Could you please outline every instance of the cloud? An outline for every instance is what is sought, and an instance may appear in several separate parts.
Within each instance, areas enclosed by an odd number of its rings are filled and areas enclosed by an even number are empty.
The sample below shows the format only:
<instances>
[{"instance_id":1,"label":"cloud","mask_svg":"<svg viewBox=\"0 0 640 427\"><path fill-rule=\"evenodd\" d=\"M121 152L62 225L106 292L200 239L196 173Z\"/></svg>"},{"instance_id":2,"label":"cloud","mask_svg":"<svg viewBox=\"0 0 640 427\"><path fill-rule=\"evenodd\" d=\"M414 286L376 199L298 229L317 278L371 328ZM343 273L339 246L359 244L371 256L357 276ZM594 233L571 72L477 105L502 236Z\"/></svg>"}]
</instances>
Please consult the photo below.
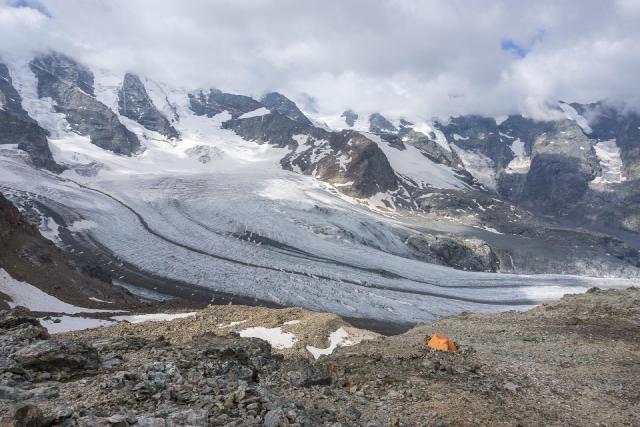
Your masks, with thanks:
<instances>
[{"instance_id":1,"label":"cloud","mask_svg":"<svg viewBox=\"0 0 640 427\"><path fill-rule=\"evenodd\" d=\"M394 117L406 116L413 119L473 113L499 116L520 111L538 118L548 113L548 102L557 99L588 102L605 98L640 105L640 92L636 79L640 71L640 8L635 0L608 2L585 0L579 2L491 0L379 0L329 0L322 2L302 2L295 0L214 1L110 0L0 0L0 55L30 54L47 49L62 50L92 67L108 68L118 73L132 71L188 88L213 87L255 95L267 90L279 90L304 105L310 105L323 114L337 114L349 107L364 115L377 110Z\"/></svg>"}]
</instances>

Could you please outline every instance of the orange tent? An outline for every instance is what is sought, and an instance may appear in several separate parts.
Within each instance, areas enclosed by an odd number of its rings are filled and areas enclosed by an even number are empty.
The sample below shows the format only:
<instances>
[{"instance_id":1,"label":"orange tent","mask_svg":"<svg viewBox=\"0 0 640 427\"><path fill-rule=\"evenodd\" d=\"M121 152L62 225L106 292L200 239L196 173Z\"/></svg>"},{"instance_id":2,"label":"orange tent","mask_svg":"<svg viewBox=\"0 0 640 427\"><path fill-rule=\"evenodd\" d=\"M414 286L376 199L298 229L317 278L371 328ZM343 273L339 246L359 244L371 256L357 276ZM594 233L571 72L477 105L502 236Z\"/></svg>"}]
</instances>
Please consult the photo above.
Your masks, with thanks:
<instances>
[{"instance_id":1,"label":"orange tent","mask_svg":"<svg viewBox=\"0 0 640 427\"><path fill-rule=\"evenodd\" d=\"M437 350L444 351L457 352L457 348L454 342L447 336L441 333L436 333L428 340L427 345L430 348Z\"/></svg>"}]
</instances>

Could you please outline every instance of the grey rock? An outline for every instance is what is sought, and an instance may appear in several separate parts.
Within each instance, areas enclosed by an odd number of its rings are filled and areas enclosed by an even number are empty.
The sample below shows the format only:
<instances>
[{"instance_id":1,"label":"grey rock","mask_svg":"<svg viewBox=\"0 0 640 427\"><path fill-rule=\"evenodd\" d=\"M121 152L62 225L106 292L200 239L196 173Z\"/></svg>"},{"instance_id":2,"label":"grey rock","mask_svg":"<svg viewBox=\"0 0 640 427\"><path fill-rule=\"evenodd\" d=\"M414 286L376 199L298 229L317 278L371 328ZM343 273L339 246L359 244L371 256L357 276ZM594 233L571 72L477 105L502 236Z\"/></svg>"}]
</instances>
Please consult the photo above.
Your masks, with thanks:
<instances>
[{"instance_id":1,"label":"grey rock","mask_svg":"<svg viewBox=\"0 0 640 427\"><path fill-rule=\"evenodd\" d=\"M295 359L287 361L284 366L286 373L286 378L291 385L295 387L306 387L318 385L331 385L332 378L327 368L317 363L313 363L305 359L295 358Z\"/></svg>"},{"instance_id":2,"label":"grey rock","mask_svg":"<svg viewBox=\"0 0 640 427\"><path fill-rule=\"evenodd\" d=\"M38 79L38 94L39 98L50 97L55 101L55 112L63 113L74 132L89 137L93 144L117 154L130 155L137 152L140 148L140 144L136 136L121 123L115 113L93 96L93 75L86 68L69 58L59 54L53 53L35 58L30 64L31 69Z\"/></svg>"},{"instance_id":3,"label":"grey rock","mask_svg":"<svg viewBox=\"0 0 640 427\"><path fill-rule=\"evenodd\" d=\"M562 214L572 209L583 197L588 190L588 183L596 177L599 171L599 163L592 143L576 123L568 120L556 123L553 132L546 133L537 138L533 148L531 166L526 178L520 198L521 202L535 210Z\"/></svg>"},{"instance_id":4,"label":"grey rock","mask_svg":"<svg viewBox=\"0 0 640 427\"><path fill-rule=\"evenodd\" d=\"M175 412L168 415L166 421L166 427L207 427L209 414L207 410L184 410L186 411Z\"/></svg>"},{"instance_id":5,"label":"grey rock","mask_svg":"<svg viewBox=\"0 0 640 427\"><path fill-rule=\"evenodd\" d=\"M296 169L307 175L313 175L325 181L337 183L352 183L348 186L343 186L341 190L359 197L368 197L380 192L394 191L398 189L398 182L394 172L386 157L378 145L358 132L353 131L331 132L299 123L279 114L275 113L264 116L232 120L223 123L223 128L231 129L245 139L261 143L267 143L281 147L297 148L281 160L282 167L289 170ZM300 138L305 136L306 143L301 144ZM345 165L344 159L350 159Z\"/></svg>"},{"instance_id":6,"label":"grey rock","mask_svg":"<svg viewBox=\"0 0 640 427\"><path fill-rule=\"evenodd\" d=\"M499 262L498 258L489 245L478 239L472 239L458 238L443 236L436 236L425 234L410 236L407 240L407 244L421 254L427 257L427 260L460 269L471 271L495 272L499 270Z\"/></svg>"},{"instance_id":7,"label":"grey rock","mask_svg":"<svg viewBox=\"0 0 640 427\"><path fill-rule=\"evenodd\" d=\"M175 139L179 138L179 134L169 121L156 107L149 96L144 85L138 76L134 74L128 73L124 77L123 83L118 93L118 104L120 114L133 120L139 123L147 129L160 133L168 138Z\"/></svg>"},{"instance_id":8,"label":"grey rock","mask_svg":"<svg viewBox=\"0 0 640 427\"><path fill-rule=\"evenodd\" d=\"M482 154L491 159L494 163L497 171L502 171L514 157L514 155L510 148L511 139L505 139L501 137L499 127L494 119L473 115L452 118L447 124L436 123L436 127L444 133L448 141L463 149Z\"/></svg>"},{"instance_id":9,"label":"grey rock","mask_svg":"<svg viewBox=\"0 0 640 427\"><path fill-rule=\"evenodd\" d=\"M261 103L247 96L225 93L216 89L211 89L208 93L201 91L189 94L190 107L196 115L204 115L208 117L212 117L225 111L227 111L231 114L232 118L236 118L246 113L264 107Z\"/></svg>"},{"instance_id":10,"label":"grey rock","mask_svg":"<svg viewBox=\"0 0 640 427\"><path fill-rule=\"evenodd\" d=\"M273 409L268 412L265 416L263 421L264 427L286 427L290 425L289 421L283 409Z\"/></svg>"},{"instance_id":11,"label":"grey rock","mask_svg":"<svg viewBox=\"0 0 640 427\"><path fill-rule=\"evenodd\" d=\"M369 118L369 131L373 133L379 134L390 133L396 133L398 130L389 120L382 115L378 113L372 113Z\"/></svg>"},{"instance_id":12,"label":"grey rock","mask_svg":"<svg viewBox=\"0 0 640 427\"><path fill-rule=\"evenodd\" d=\"M300 110L295 103L283 95L277 92L272 92L264 95L260 100L262 104L272 112L277 112L297 122L310 126L312 123Z\"/></svg>"},{"instance_id":13,"label":"grey rock","mask_svg":"<svg viewBox=\"0 0 640 427\"><path fill-rule=\"evenodd\" d=\"M29 393L23 390L13 387L8 386L0 385L0 400L19 401L27 399L31 396Z\"/></svg>"},{"instance_id":14,"label":"grey rock","mask_svg":"<svg viewBox=\"0 0 640 427\"><path fill-rule=\"evenodd\" d=\"M138 417L135 426L140 427L166 427L166 424L165 419L161 418L147 417Z\"/></svg>"},{"instance_id":15,"label":"grey rock","mask_svg":"<svg viewBox=\"0 0 640 427\"><path fill-rule=\"evenodd\" d=\"M55 172L60 172L64 169L54 161L47 140L48 132L44 129L23 109L21 96L13 86L11 77L7 66L0 63L0 109L0 144L18 144L18 148L28 153L34 166L45 168Z\"/></svg>"},{"instance_id":16,"label":"grey rock","mask_svg":"<svg viewBox=\"0 0 640 427\"><path fill-rule=\"evenodd\" d=\"M353 127L358 118L358 114L351 110L347 110L342 113L340 117L344 118L345 122L349 127Z\"/></svg>"},{"instance_id":17,"label":"grey rock","mask_svg":"<svg viewBox=\"0 0 640 427\"><path fill-rule=\"evenodd\" d=\"M44 419L42 410L38 407L32 404L19 404L11 409L11 415L8 417L0 419L0 425L3 427L42 427Z\"/></svg>"},{"instance_id":18,"label":"grey rock","mask_svg":"<svg viewBox=\"0 0 640 427\"><path fill-rule=\"evenodd\" d=\"M47 340L45 341L38 341L19 350L13 354L13 358L24 367L39 370L69 370L94 369L98 367L99 363L99 358L96 350L80 342L72 342L64 343L54 340Z\"/></svg>"}]
</instances>

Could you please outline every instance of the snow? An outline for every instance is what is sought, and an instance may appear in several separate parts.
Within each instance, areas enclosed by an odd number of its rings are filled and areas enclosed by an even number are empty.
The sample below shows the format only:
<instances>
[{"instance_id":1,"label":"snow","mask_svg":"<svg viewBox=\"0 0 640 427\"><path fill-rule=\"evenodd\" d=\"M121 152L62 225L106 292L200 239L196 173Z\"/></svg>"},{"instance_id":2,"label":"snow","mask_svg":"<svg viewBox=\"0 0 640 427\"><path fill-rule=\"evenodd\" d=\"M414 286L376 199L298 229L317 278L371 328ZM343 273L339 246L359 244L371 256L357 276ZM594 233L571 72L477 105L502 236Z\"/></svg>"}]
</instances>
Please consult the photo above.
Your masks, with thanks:
<instances>
[{"instance_id":1,"label":"snow","mask_svg":"<svg viewBox=\"0 0 640 427\"><path fill-rule=\"evenodd\" d=\"M410 145L405 145L406 150L399 150L393 147L376 135L368 133L363 133L367 138L377 143L386 156L393 169L399 174L409 177L420 185L443 189L457 189L466 188L466 186L456 175L452 169L444 165L436 163L421 154L419 150Z\"/></svg>"},{"instance_id":2,"label":"snow","mask_svg":"<svg viewBox=\"0 0 640 427\"><path fill-rule=\"evenodd\" d=\"M78 220L73 223L69 226L67 228L69 231L74 232L81 232L89 230L94 228L98 226L95 222L88 220Z\"/></svg>"},{"instance_id":3,"label":"snow","mask_svg":"<svg viewBox=\"0 0 640 427\"><path fill-rule=\"evenodd\" d=\"M525 146L524 142L518 138L511 143L510 150L514 153L515 157L507 166L505 169L505 173L519 173L524 174L528 172L530 168L531 162L531 158L526 155Z\"/></svg>"},{"instance_id":4,"label":"snow","mask_svg":"<svg viewBox=\"0 0 640 427\"><path fill-rule=\"evenodd\" d=\"M241 337L250 337L259 338L270 343L273 348L280 349L291 348L298 340L294 334L282 331L280 327L273 328L257 327L250 327L239 332Z\"/></svg>"},{"instance_id":5,"label":"snow","mask_svg":"<svg viewBox=\"0 0 640 427\"><path fill-rule=\"evenodd\" d=\"M320 356L332 354L334 350L338 347L344 347L353 345L348 332L342 327L330 334L329 339L330 344L328 348L322 349L307 345L306 348L314 357L317 360Z\"/></svg>"},{"instance_id":6,"label":"snow","mask_svg":"<svg viewBox=\"0 0 640 427\"><path fill-rule=\"evenodd\" d=\"M140 323L152 321L152 322L159 321L170 321L170 320L186 318L194 316L197 312L190 312L186 313L157 313L147 314L129 315L113 316L112 318L117 321L127 321L130 323Z\"/></svg>"},{"instance_id":7,"label":"snow","mask_svg":"<svg viewBox=\"0 0 640 427\"><path fill-rule=\"evenodd\" d=\"M178 319L182 319L196 315L195 311L188 313L163 313L141 314L135 314L123 316L112 316L113 319L119 322L126 321L130 323L158 322L164 322L170 320Z\"/></svg>"},{"instance_id":8,"label":"snow","mask_svg":"<svg viewBox=\"0 0 640 427\"><path fill-rule=\"evenodd\" d=\"M627 178L623 176L623 166L620 153L620 148L617 146L616 139L599 142L593 146L594 148L602 169L602 174L593 180L593 184L607 184L624 182Z\"/></svg>"},{"instance_id":9,"label":"snow","mask_svg":"<svg viewBox=\"0 0 640 427\"><path fill-rule=\"evenodd\" d=\"M4 269L0 268L0 291L12 299L6 303L11 307L22 306L32 311L63 313L73 314L77 313L104 312L114 312L111 310L104 310L84 308L65 303L57 298L42 291L31 284L13 279Z\"/></svg>"},{"instance_id":10,"label":"snow","mask_svg":"<svg viewBox=\"0 0 640 427\"><path fill-rule=\"evenodd\" d=\"M452 149L448 142L446 137L444 133L440 130L428 123L419 122L412 128L417 132L423 133L428 136L432 133L435 135L435 142L443 148L448 151L452 151Z\"/></svg>"},{"instance_id":11,"label":"snow","mask_svg":"<svg viewBox=\"0 0 640 427\"><path fill-rule=\"evenodd\" d=\"M483 154L461 148L455 144L452 144L453 149L458 155L462 161L465 168L476 180L488 188L494 190L496 189L495 168L493 160Z\"/></svg>"},{"instance_id":12,"label":"snow","mask_svg":"<svg viewBox=\"0 0 640 427\"><path fill-rule=\"evenodd\" d=\"M122 287L126 289L135 296L142 300L149 301L165 301L173 299L173 297L154 291L139 287L114 279L113 284L117 286Z\"/></svg>"},{"instance_id":13,"label":"snow","mask_svg":"<svg viewBox=\"0 0 640 427\"><path fill-rule=\"evenodd\" d=\"M113 325L115 322L109 320L70 316L58 316L46 319L39 319L41 325L45 327L50 334L91 329ZM54 322L55 319L59 322Z\"/></svg>"},{"instance_id":14,"label":"snow","mask_svg":"<svg viewBox=\"0 0 640 427\"><path fill-rule=\"evenodd\" d=\"M271 113L271 111L264 107L261 107L257 109L246 113L238 117L238 119L243 119L263 116Z\"/></svg>"},{"instance_id":15,"label":"snow","mask_svg":"<svg viewBox=\"0 0 640 427\"><path fill-rule=\"evenodd\" d=\"M370 206L392 199L392 194L382 193L365 202L344 196L331 185L281 168L280 161L290 150L244 140L231 131L221 128L221 124L232 117L227 111L212 118L194 115L189 109L188 90L142 79L152 100L171 120L183 139L171 142L123 118L122 123L138 135L145 151L133 157L119 156L90 144L88 139L70 132L62 115L52 111L51 100L37 98L35 79L28 67L19 75L17 87L28 111L51 132L50 144L55 158L70 167L58 177L28 165L23 154L0 147L0 178L4 190L26 199L36 199L61 217L65 224L72 224L79 218L94 223L90 237L125 262L167 278L219 291L325 312L390 321L430 322L439 317L466 311L489 312L528 308L536 301L523 301L524 295L544 297L546 288L576 293L597 285L603 287L628 286L635 282L567 276L529 276L464 272L411 259L403 238L412 225L390 215L386 207L378 212ZM377 143L400 173L425 185L459 188L463 185L448 168L430 162L412 146L401 152L378 139ZM99 76L99 97L108 103L115 100L115 84ZM247 231L272 240L280 245L256 244L235 237ZM164 295L115 281L145 299L167 299ZM224 154L205 163L199 162L195 146ZM75 170L94 164L98 173L92 176L79 175ZM90 188L106 193L137 212L154 234L145 228L133 212L111 198ZM378 274L381 269L399 276ZM297 142L306 145L307 137ZM442 136L443 147L449 146Z\"/></svg>"},{"instance_id":16,"label":"snow","mask_svg":"<svg viewBox=\"0 0 640 427\"><path fill-rule=\"evenodd\" d=\"M54 219L50 217L43 217L40 224L39 229L40 233L47 239L57 244L61 242L59 234L59 229L60 227Z\"/></svg>"},{"instance_id":17,"label":"snow","mask_svg":"<svg viewBox=\"0 0 640 427\"><path fill-rule=\"evenodd\" d=\"M470 138L468 137L464 137L458 134L454 133L453 135L453 139L456 141L464 140L468 140Z\"/></svg>"},{"instance_id":18,"label":"snow","mask_svg":"<svg viewBox=\"0 0 640 427\"><path fill-rule=\"evenodd\" d=\"M104 300L94 297L89 297L88 299L92 301L103 303L105 303L112 304L112 302Z\"/></svg>"},{"instance_id":19,"label":"snow","mask_svg":"<svg viewBox=\"0 0 640 427\"><path fill-rule=\"evenodd\" d=\"M247 322L247 320L243 320L241 321L233 321L227 324L219 324L217 325L220 329L233 327L238 325L243 324Z\"/></svg>"},{"instance_id":20,"label":"snow","mask_svg":"<svg viewBox=\"0 0 640 427\"><path fill-rule=\"evenodd\" d=\"M589 125L588 120L579 114L575 109L575 108L570 105L563 102L559 102L559 106L562 110L567 118L574 121L581 127L583 131L587 134L591 133L593 131Z\"/></svg>"},{"instance_id":21,"label":"snow","mask_svg":"<svg viewBox=\"0 0 640 427\"><path fill-rule=\"evenodd\" d=\"M292 321L288 321L284 322L284 325L292 325L299 324L300 322L300 320L290 320Z\"/></svg>"}]
</instances>

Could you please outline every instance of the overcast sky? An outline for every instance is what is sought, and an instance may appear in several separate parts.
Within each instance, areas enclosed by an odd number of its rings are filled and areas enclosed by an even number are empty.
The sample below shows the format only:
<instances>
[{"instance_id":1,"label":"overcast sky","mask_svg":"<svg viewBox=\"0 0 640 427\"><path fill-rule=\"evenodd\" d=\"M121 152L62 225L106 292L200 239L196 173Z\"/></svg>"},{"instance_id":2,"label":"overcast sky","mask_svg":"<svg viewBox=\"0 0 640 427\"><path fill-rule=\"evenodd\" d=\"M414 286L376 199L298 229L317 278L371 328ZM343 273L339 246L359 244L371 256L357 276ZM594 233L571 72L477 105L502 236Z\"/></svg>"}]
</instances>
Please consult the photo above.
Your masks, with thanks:
<instances>
[{"instance_id":1,"label":"overcast sky","mask_svg":"<svg viewBox=\"0 0 640 427\"><path fill-rule=\"evenodd\" d=\"M637 105L640 98L640 0L509 1L491 0L333 0L314 1L292 0L201 0L0 0L0 55L23 54L50 48L65 52L92 67L106 67L118 72L132 71L185 87L217 87L224 90L258 94L266 90L278 90L305 105L327 114L338 114L347 107L363 113L380 111L393 117L405 116L425 118L474 113L499 116L519 111L538 118L545 114L547 102L557 99L586 102L605 98Z\"/></svg>"}]
</instances>

